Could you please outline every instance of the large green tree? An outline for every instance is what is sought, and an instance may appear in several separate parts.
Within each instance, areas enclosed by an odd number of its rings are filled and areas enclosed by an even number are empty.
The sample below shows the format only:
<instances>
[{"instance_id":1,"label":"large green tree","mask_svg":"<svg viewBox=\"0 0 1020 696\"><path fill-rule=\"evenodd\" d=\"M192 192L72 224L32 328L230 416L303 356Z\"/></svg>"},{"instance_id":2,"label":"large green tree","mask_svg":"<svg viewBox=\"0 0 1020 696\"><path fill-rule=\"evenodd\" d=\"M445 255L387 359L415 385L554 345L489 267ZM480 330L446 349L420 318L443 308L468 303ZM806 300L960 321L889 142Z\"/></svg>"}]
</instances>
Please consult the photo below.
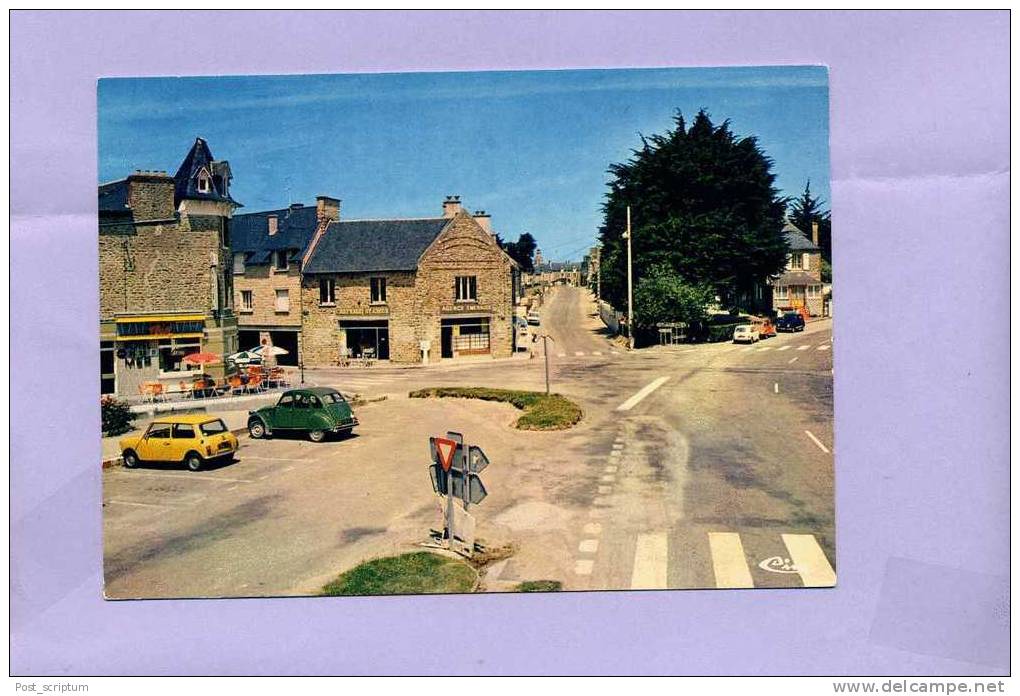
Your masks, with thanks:
<instances>
[{"instance_id":1,"label":"large green tree","mask_svg":"<svg viewBox=\"0 0 1020 696\"><path fill-rule=\"evenodd\" d=\"M673 128L664 134L641 138L642 144L627 162L609 165L611 180L603 209L605 222L601 231L603 296L618 308L626 305L626 241L622 235L626 227L626 207L631 206L635 286L655 267L665 266L691 286L709 285L728 306L750 294L755 284L783 270L788 249L782 231L786 201L777 195L771 159L761 150L755 137L737 138L731 131L728 121L715 126L703 109L688 128L681 113L676 114Z\"/></svg>"},{"instance_id":2,"label":"large green tree","mask_svg":"<svg viewBox=\"0 0 1020 696\"><path fill-rule=\"evenodd\" d=\"M810 181L807 181L804 192L790 203L790 221L804 233L810 239L812 235L812 224L816 222L819 226L819 245L821 249L821 256L825 262L831 264L831 220L830 211L823 208L824 201L814 196L810 190Z\"/></svg>"},{"instance_id":3,"label":"large green tree","mask_svg":"<svg viewBox=\"0 0 1020 696\"><path fill-rule=\"evenodd\" d=\"M534 272L533 261L534 253L537 247L537 243L530 233L525 232L521 234L516 242L505 242L497 233L496 238L498 243L507 253L512 258L517 262L523 272L530 273Z\"/></svg>"},{"instance_id":4,"label":"large green tree","mask_svg":"<svg viewBox=\"0 0 1020 696\"><path fill-rule=\"evenodd\" d=\"M708 285L689 285L667 265L657 265L649 270L636 285L634 292L636 326L643 329L650 329L661 323L673 322L694 323L706 319L706 306L712 301L714 292Z\"/></svg>"}]
</instances>

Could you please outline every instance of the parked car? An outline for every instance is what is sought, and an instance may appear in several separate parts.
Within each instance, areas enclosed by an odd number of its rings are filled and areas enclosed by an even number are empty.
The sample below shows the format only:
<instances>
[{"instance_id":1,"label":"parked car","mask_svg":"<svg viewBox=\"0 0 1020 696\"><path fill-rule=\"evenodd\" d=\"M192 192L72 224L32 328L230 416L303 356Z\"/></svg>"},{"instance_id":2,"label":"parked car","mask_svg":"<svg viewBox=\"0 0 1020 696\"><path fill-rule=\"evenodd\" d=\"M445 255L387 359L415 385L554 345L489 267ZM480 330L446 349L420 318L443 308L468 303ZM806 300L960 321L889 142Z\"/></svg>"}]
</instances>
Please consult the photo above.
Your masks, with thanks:
<instances>
[{"instance_id":1,"label":"parked car","mask_svg":"<svg viewBox=\"0 0 1020 696\"><path fill-rule=\"evenodd\" d=\"M530 311L527 315L527 324L538 325L540 324L540 314L536 311Z\"/></svg>"},{"instance_id":2,"label":"parked car","mask_svg":"<svg viewBox=\"0 0 1020 696\"><path fill-rule=\"evenodd\" d=\"M250 436L254 439L272 436L274 432L305 432L313 442L321 442L328 433L349 434L359 423L349 404L340 392L335 389L324 387L316 387L289 390L283 393L276 405L268 406L249 412L248 427Z\"/></svg>"},{"instance_id":3,"label":"parked car","mask_svg":"<svg viewBox=\"0 0 1020 696\"><path fill-rule=\"evenodd\" d=\"M763 318L761 324L758 326L760 338L764 339L776 336L777 334L776 328L772 321L768 318Z\"/></svg>"},{"instance_id":4,"label":"parked car","mask_svg":"<svg viewBox=\"0 0 1020 696\"><path fill-rule=\"evenodd\" d=\"M733 334L733 343L739 343L744 342L752 344L760 339L758 329L752 324L742 324L735 327Z\"/></svg>"},{"instance_id":5,"label":"parked car","mask_svg":"<svg viewBox=\"0 0 1020 696\"><path fill-rule=\"evenodd\" d=\"M788 331L792 332L799 331L803 331L805 326L805 321L801 313L794 311L787 311L776 321L776 329L779 331Z\"/></svg>"},{"instance_id":6,"label":"parked car","mask_svg":"<svg viewBox=\"0 0 1020 696\"><path fill-rule=\"evenodd\" d=\"M232 458L238 447L238 440L228 429L221 418L208 414L165 416L151 423L143 434L122 438L119 442L125 468L133 468L143 462L182 462L190 471L198 471L211 461Z\"/></svg>"},{"instance_id":7,"label":"parked car","mask_svg":"<svg viewBox=\"0 0 1020 696\"><path fill-rule=\"evenodd\" d=\"M529 330L526 318L518 316L514 320L517 338L517 345L518 349L525 348L529 337Z\"/></svg>"}]
</instances>

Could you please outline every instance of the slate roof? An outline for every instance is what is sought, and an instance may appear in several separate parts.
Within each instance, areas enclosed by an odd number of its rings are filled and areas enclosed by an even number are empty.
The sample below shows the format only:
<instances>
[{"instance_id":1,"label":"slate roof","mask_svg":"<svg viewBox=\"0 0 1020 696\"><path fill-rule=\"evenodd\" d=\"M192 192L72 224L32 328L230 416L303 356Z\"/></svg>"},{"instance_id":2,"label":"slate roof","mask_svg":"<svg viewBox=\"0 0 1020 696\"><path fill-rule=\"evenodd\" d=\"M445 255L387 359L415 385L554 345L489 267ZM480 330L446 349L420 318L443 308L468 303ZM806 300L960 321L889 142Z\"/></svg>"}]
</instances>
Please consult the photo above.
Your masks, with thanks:
<instances>
[{"instance_id":1,"label":"slate roof","mask_svg":"<svg viewBox=\"0 0 1020 696\"><path fill-rule=\"evenodd\" d=\"M774 285L783 286L820 285L823 283L819 278L804 271L797 270L784 272L774 283Z\"/></svg>"},{"instance_id":2,"label":"slate roof","mask_svg":"<svg viewBox=\"0 0 1020 696\"><path fill-rule=\"evenodd\" d=\"M282 250L291 250L290 258L302 256L314 234L318 224L315 206L296 205L287 208L233 216L231 224L231 248L234 253L246 253L246 264L259 265L269 263L273 251ZM273 235L268 234L269 225L268 218L275 213L277 217L277 233Z\"/></svg>"},{"instance_id":3,"label":"slate roof","mask_svg":"<svg viewBox=\"0 0 1020 696\"><path fill-rule=\"evenodd\" d=\"M820 248L812 242L812 240L807 236L797 227L788 221L783 229L784 234L788 245L791 251L815 252L819 252Z\"/></svg>"},{"instance_id":4,"label":"slate roof","mask_svg":"<svg viewBox=\"0 0 1020 696\"><path fill-rule=\"evenodd\" d=\"M99 186L98 191L98 209L101 214L105 213L108 214L116 213L129 214L131 211L128 205L128 188L126 179L107 183Z\"/></svg>"},{"instance_id":5,"label":"slate roof","mask_svg":"<svg viewBox=\"0 0 1020 696\"><path fill-rule=\"evenodd\" d=\"M412 271L417 269L419 258L451 220L447 218L423 218L417 219L365 220L343 220L331 223L317 244L303 270L307 273L333 273L395 271Z\"/></svg>"},{"instance_id":6,"label":"slate roof","mask_svg":"<svg viewBox=\"0 0 1020 696\"><path fill-rule=\"evenodd\" d=\"M197 137L195 142L182 163L174 177L175 183L175 205L179 205L180 201L184 199L221 201L230 202L240 207L240 205L229 196L218 190L214 178L209 192L202 192L198 190L197 174L204 167L211 175L227 173L229 166L225 161L221 162L215 161L206 141Z\"/></svg>"}]
</instances>

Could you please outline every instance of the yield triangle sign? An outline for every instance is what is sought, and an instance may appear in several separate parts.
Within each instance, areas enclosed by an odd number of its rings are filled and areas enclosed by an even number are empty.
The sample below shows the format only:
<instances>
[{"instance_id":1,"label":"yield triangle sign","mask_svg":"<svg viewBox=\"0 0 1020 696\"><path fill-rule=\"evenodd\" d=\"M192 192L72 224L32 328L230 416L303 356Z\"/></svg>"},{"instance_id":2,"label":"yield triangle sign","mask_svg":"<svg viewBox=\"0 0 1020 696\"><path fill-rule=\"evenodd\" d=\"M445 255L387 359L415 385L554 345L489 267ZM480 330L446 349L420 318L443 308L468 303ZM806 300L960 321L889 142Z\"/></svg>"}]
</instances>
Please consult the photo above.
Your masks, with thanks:
<instances>
[{"instance_id":1,"label":"yield triangle sign","mask_svg":"<svg viewBox=\"0 0 1020 696\"><path fill-rule=\"evenodd\" d=\"M449 471L452 465L457 446L457 442L453 440L441 437L435 437L434 442L439 461L444 471Z\"/></svg>"}]
</instances>

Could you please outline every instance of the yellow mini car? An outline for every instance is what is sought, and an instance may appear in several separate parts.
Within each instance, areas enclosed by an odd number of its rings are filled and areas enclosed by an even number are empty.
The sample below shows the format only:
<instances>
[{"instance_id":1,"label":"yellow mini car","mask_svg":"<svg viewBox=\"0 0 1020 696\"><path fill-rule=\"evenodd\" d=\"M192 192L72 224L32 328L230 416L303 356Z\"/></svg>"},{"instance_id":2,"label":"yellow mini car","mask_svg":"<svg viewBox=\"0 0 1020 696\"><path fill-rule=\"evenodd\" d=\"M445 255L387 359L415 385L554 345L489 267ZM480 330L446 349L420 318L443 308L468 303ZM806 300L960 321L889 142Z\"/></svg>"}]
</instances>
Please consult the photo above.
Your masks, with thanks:
<instances>
[{"instance_id":1,"label":"yellow mini car","mask_svg":"<svg viewBox=\"0 0 1020 696\"><path fill-rule=\"evenodd\" d=\"M190 471L198 471L209 461L233 457L238 448L238 440L228 429L221 418L207 414L166 416L153 421L142 435L126 437L119 441L125 468L134 468L141 462L183 462Z\"/></svg>"}]
</instances>

